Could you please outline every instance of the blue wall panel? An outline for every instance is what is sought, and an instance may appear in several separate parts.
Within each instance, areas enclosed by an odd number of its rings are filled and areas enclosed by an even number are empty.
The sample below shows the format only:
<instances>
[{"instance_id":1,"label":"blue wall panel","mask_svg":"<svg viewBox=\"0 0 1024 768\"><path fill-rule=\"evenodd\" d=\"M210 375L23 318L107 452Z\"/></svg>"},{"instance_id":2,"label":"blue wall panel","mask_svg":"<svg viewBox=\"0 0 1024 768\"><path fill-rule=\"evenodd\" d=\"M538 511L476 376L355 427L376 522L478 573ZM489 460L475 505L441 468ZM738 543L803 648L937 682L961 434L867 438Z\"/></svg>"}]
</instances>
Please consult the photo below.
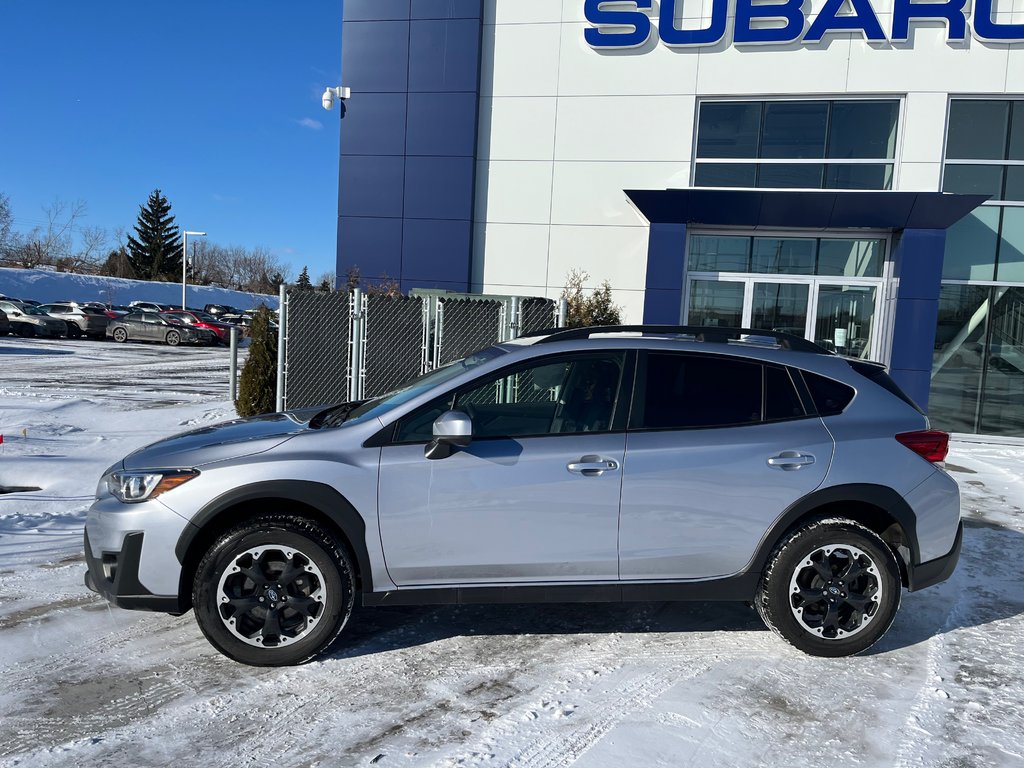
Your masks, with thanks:
<instances>
[{"instance_id":1,"label":"blue wall panel","mask_svg":"<svg viewBox=\"0 0 1024 768\"><path fill-rule=\"evenodd\" d=\"M469 290L472 253L471 227L474 200L483 0L346 0L344 4L342 80L353 89L341 127L341 150L337 273L342 276L351 265L358 265L366 278L386 275L408 285L441 287L461 291Z\"/></svg>"},{"instance_id":2,"label":"blue wall panel","mask_svg":"<svg viewBox=\"0 0 1024 768\"><path fill-rule=\"evenodd\" d=\"M644 308L644 324L679 324L683 299L684 255L686 239L686 224L674 224L652 223L649 234L648 259Z\"/></svg>"}]
</instances>

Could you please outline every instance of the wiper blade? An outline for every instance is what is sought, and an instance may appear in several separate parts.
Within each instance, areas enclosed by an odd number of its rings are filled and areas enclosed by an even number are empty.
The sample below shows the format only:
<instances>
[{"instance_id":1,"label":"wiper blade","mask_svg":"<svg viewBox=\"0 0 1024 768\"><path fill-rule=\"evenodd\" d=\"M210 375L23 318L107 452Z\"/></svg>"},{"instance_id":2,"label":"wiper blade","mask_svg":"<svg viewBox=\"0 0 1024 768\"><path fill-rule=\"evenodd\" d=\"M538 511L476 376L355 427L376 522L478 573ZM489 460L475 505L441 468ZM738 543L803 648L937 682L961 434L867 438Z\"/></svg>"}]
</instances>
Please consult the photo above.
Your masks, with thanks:
<instances>
[{"instance_id":1,"label":"wiper blade","mask_svg":"<svg viewBox=\"0 0 1024 768\"><path fill-rule=\"evenodd\" d=\"M310 420L310 428L317 429L340 426L347 418L351 411L367 401L363 400L343 403L339 405L333 406L319 413Z\"/></svg>"}]
</instances>

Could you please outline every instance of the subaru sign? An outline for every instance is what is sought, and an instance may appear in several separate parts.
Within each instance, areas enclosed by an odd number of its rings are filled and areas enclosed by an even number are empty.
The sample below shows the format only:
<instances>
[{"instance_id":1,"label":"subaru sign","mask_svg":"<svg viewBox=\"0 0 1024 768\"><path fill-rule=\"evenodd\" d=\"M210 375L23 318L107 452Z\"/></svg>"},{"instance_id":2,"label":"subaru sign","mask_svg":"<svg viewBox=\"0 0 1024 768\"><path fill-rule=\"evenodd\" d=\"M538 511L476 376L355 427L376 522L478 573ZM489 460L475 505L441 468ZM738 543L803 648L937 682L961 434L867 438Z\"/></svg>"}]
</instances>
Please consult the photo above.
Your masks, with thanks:
<instances>
[{"instance_id":1,"label":"subaru sign","mask_svg":"<svg viewBox=\"0 0 1024 768\"><path fill-rule=\"evenodd\" d=\"M869 0L828 0L814 18L809 18L803 9L808 0L776 0L772 2L735 0L735 19L731 40L736 44L783 44L797 41L815 43L832 33L857 33L870 42L907 42L912 21L940 21L946 25L948 42L964 41L972 28L974 37L982 41L1002 44L1024 42L1024 24L1013 24L995 21L995 0L974 0L972 14L968 8L968 0L945 0L938 2L894 0L891 30L884 30ZM665 45L672 47L696 47L716 44L726 38L729 16L729 0L712 0L711 20L704 28L680 30L675 22L683 2L698 2L702 0L661 0L657 30L646 12L652 9L652 0L585 0L585 17L593 26L585 30L586 41L592 48L621 49L643 46L656 33Z\"/></svg>"}]
</instances>

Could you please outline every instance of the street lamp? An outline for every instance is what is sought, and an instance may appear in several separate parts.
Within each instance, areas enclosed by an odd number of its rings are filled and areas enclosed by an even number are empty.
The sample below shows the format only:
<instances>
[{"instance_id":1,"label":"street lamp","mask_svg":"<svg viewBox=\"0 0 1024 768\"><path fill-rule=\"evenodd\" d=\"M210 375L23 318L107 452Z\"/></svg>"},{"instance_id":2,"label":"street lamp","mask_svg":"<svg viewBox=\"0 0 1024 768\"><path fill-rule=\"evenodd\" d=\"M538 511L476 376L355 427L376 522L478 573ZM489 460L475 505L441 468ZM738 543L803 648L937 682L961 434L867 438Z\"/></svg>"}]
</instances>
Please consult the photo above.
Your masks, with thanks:
<instances>
[{"instance_id":1,"label":"street lamp","mask_svg":"<svg viewBox=\"0 0 1024 768\"><path fill-rule=\"evenodd\" d=\"M183 248L182 286L182 310L187 309L186 300L187 272L188 259L187 244L189 236L206 236L207 232L193 231L184 231Z\"/></svg>"}]
</instances>

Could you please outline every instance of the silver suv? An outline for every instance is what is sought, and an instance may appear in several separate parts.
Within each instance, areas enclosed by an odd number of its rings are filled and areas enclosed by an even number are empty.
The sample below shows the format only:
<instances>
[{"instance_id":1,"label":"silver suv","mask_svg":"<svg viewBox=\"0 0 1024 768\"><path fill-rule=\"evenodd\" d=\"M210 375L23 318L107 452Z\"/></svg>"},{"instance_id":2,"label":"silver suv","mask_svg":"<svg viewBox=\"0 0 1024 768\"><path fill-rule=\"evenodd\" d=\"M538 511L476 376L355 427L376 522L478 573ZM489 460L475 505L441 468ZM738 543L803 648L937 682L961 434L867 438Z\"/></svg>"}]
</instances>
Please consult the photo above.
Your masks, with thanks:
<instances>
[{"instance_id":1,"label":"silver suv","mask_svg":"<svg viewBox=\"0 0 1024 768\"><path fill-rule=\"evenodd\" d=\"M752 602L769 627L807 654L836 657L864 651L886 632L898 610L902 589L917 590L947 579L958 561L962 536L958 486L940 467L948 446L948 435L928 430L927 419L878 365L839 357L793 335L744 330L637 326L559 331L494 346L371 400L234 421L186 433L143 448L110 469L101 480L86 525L87 585L121 607L181 613L194 608L200 628L215 647L237 661L257 665L294 665L324 652L344 630L353 606L550 601L730 600Z\"/></svg>"}]
</instances>

